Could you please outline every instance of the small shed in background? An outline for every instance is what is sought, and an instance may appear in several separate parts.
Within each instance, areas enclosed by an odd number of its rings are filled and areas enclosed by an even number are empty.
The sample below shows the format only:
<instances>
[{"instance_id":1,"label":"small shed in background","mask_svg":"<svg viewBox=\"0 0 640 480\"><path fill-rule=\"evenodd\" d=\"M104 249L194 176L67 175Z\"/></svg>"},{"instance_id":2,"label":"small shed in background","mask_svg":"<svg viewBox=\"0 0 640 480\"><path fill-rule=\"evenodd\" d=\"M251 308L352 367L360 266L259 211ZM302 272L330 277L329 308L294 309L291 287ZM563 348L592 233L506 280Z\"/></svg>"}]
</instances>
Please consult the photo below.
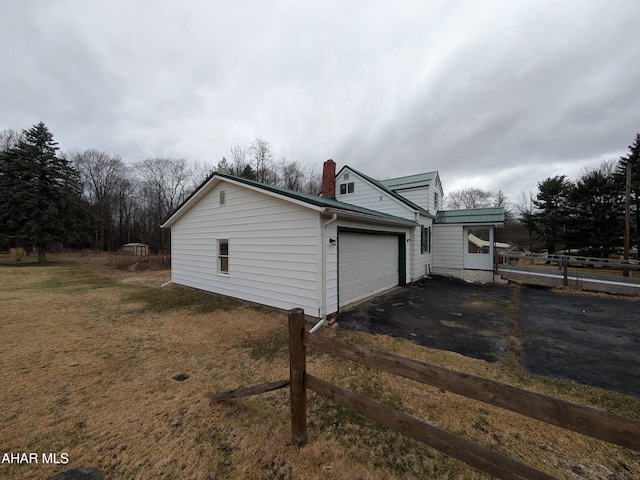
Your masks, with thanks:
<instances>
[{"instance_id":1,"label":"small shed in background","mask_svg":"<svg viewBox=\"0 0 640 480\"><path fill-rule=\"evenodd\" d=\"M137 256L148 256L148 245L141 243L129 243L122 246L122 252L126 254Z\"/></svg>"}]
</instances>

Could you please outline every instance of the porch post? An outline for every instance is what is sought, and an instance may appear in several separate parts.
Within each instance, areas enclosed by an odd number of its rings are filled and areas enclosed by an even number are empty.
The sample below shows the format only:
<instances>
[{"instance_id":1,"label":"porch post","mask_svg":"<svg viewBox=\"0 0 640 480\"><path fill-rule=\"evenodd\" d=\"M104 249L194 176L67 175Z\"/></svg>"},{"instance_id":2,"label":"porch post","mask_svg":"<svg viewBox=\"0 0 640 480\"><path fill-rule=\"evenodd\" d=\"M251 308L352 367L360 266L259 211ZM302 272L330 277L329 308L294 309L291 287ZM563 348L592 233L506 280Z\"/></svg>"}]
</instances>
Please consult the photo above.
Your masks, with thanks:
<instances>
[{"instance_id":1,"label":"porch post","mask_svg":"<svg viewBox=\"0 0 640 480\"><path fill-rule=\"evenodd\" d=\"M492 275L493 273L492 283L495 279L495 276L498 272L498 260L496 246L496 234L497 226L494 224L490 230L490 245L492 257L492 266L493 270Z\"/></svg>"}]
</instances>

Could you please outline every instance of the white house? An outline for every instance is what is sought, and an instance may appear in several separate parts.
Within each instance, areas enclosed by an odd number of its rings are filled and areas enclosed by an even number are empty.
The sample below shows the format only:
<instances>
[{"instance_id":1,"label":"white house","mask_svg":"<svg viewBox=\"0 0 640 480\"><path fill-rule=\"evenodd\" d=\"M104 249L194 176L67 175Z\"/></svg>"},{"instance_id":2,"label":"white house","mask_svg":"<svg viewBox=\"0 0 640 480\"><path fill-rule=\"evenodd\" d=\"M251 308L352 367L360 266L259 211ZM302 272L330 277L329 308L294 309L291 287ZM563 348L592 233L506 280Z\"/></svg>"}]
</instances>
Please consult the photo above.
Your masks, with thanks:
<instances>
[{"instance_id":1,"label":"white house","mask_svg":"<svg viewBox=\"0 0 640 480\"><path fill-rule=\"evenodd\" d=\"M283 309L302 307L308 315L323 318L348 305L394 287L418 280L431 272L466 278L464 272L468 269L479 268L487 271L489 281L493 278L492 263L477 265L461 263L455 255L438 255L436 243L439 238L438 211L443 194L437 172L383 181L376 181L353 169L344 166L336 176L334 162L330 160L324 164L322 196L307 195L224 174L214 173L172 214L162 227L171 228L172 262L171 282ZM463 238L465 225L450 222L454 217L444 217L444 227L460 226L459 257L464 258ZM489 223L491 229L500 223L497 210ZM476 227L483 225L480 217L470 225Z\"/></svg>"}]
</instances>

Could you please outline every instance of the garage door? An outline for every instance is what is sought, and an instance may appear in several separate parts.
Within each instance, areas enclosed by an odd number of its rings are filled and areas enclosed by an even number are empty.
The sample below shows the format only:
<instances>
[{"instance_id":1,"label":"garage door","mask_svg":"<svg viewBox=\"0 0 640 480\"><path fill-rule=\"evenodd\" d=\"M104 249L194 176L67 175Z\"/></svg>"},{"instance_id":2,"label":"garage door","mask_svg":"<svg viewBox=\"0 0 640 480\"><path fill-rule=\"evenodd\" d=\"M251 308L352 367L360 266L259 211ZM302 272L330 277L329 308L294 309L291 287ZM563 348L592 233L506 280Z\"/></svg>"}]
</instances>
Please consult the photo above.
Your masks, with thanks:
<instances>
[{"instance_id":1,"label":"garage door","mask_svg":"<svg viewBox=\"0 0 640 480\"><path fill-rule=\"evenodd\" d=\"M347 232L340 232L338 239L338 250L339 306L341 307L398 285L400 265L399 258L399 242L398 235L380 234L370 234Z\"/></svg>"}]
</instances>

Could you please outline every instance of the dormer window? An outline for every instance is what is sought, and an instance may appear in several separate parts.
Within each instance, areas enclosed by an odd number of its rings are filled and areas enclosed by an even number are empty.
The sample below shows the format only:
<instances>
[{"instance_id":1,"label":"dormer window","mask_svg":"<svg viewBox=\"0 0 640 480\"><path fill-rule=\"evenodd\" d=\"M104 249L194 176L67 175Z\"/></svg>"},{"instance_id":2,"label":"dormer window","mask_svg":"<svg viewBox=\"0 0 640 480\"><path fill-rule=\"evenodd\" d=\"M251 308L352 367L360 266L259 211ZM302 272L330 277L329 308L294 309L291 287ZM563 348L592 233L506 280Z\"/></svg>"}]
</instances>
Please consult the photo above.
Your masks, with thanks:
<instances>
[{"instance_id":1,"label":"dormer window","mask_svg":"<svg viewBox=\"0 0 640 480\"><path fill-rule=\"evenodd\" d=\"M340 194L347 194L354 193L354 182L347 182L349 183L344 183L340 184Z\"/></svg>"}]
</instances>

